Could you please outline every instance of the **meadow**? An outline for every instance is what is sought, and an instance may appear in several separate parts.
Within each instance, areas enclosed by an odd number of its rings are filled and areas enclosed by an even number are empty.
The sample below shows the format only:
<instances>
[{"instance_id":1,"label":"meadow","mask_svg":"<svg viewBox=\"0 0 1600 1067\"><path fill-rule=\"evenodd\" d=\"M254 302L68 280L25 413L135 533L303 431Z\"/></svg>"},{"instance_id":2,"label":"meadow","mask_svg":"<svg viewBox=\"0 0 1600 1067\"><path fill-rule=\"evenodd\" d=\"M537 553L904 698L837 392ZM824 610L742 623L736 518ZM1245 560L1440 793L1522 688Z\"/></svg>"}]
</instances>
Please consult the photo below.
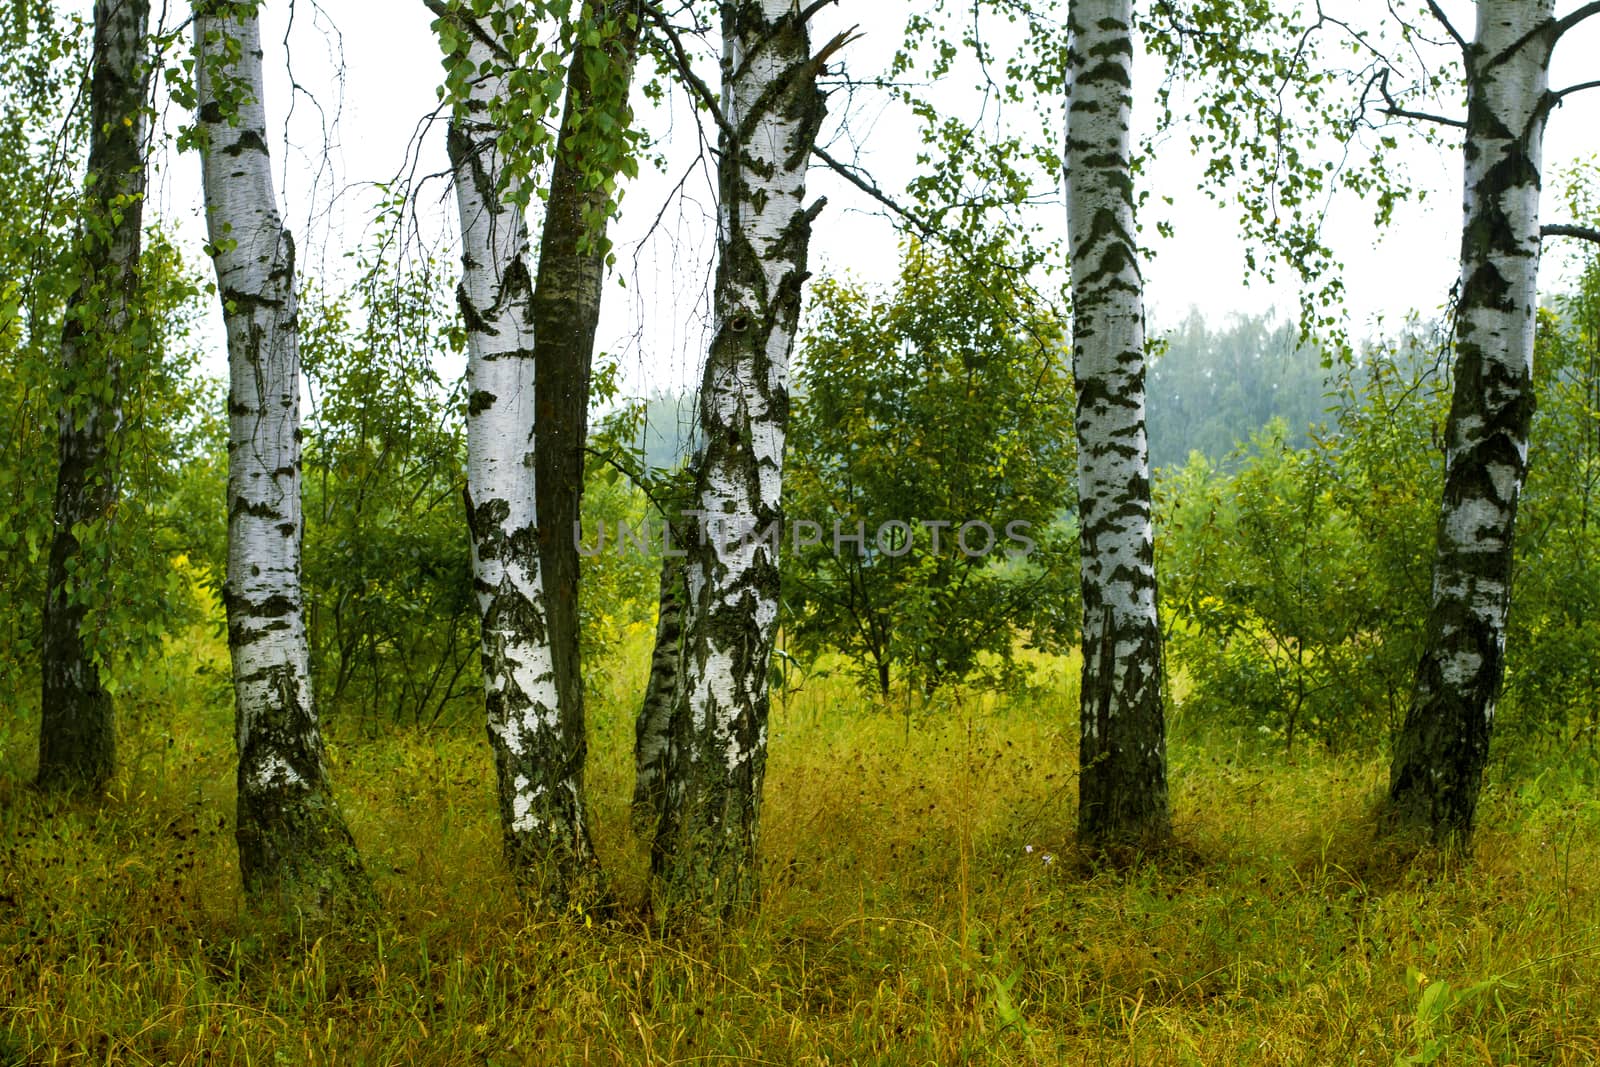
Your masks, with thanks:
<instances>
[{"instance_id":1,"label":"meadow","mask_svg":"<svg viewBox=\"0 0 1600 1067\"><path fill-rule=\"evenodd\" d=\"M1600 811L1579 773L1558 768L1510 787L1495 771L1470 856L1405 856L1374 838L1370 814L1388 774L1383 759L1282 751L1199 732L1176 709L1170 748L1177 849L1116 867L1091 866L1073 850L1076 664L1037 658L1034 686L1010 697L953 693L926 707L874 707L844 677L812 675L774 709L765 815L764 906L750 921L665 932L644 917L646 857L628 827L633 700L641 688L650 635L637 628L591 698L590 789L601 852L623 906L616 917L539 918L522 909L500 865L489 752L475 729L362 735L336 722L329 734L335 786L377 886L382 909L368 921L327 933L263 927L242 910L232 835L232 726L224 647L209 629L171 641L140 692L123 694L124 770L112 795L96 803L45 801L28 787L32 738L20 728L5 736L0 805L0 1064L254 1065L791 1064L1588 1064L1600 1059Z\"/></svg>"}]
</instances>

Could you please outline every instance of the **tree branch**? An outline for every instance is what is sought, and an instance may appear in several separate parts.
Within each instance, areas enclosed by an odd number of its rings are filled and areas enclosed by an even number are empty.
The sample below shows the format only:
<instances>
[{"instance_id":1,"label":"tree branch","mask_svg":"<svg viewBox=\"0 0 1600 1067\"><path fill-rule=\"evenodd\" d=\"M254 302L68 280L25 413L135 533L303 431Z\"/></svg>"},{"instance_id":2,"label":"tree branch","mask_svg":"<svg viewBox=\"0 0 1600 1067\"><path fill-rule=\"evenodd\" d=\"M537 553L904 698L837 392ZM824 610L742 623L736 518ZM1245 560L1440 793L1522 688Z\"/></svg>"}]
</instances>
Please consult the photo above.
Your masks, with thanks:
<instances>
[{"instance_id":1,"label":"tree branch","mask_svg":"<svg viewBox=\"0 0 1600 1067\"><path fill-rule=\"evenodd\" d=\"M1600 229L1590 227L1568 224L1546 224L1541 229L1541 238L1556 237L1568 237L1600 244Z\"/></svg>"},{"instance_id":2,"label":"tree branch","mask_svg":"<svg viewBox=\"0 0 1600 1067\"><path fill-rule=\"evenodd\" d=\"M1375 82L1385 103L1382 113L1391 116L1426 121L1461 129L1465 129L1467 125L1465 121L1445 116L1402 108L1391 94L1388 85L1390 69L1386 67L1369 82L1369 86Z\"/></svg>"},{"instance_id":3,"label":"tree branch","mask_svg":"<svg viewBox=\"0 0 1600 1067\"><path fill-rule=\"evenodd\" d=\"M1444 116L1394 107L1387 107L1383 110L1383 114L1395 117L1412 119L1434 123L1461 129L1466 129L1468 125L1465 121Z\"/></svg>"},{"instance_id":4,"label":"tree branch","mask_svg":"<svg viewBox=\"0 0 1600 1067\"><path fill-rule=\"evenodd\" d=\"M813 0L815 1L803 10L800 16L800 22L803 24L809 22L810 19L823 8L838 1L836 0Z\"/></svg>"},{"instance_id":5,"label":"tree branch","mask_svg":"<svg viewBox=\"0 0 1600 1067\"><path fill-rule=\"evenodd\" d=\"M1586 19L1596 14L1600 14L1600 0L1592 0L1571 12L1554 23L1551 40L1552 45L1569 30Z\"/></svg>"},{"instance_id":6,"label":"tree branch","mask_svg":"<svg viewBox=\"0 0 1600 1067\"><path fill-rule=\"evenodd\" d=\"M655 3L644 3L640 8L663 34L672 52L673 64L702 105L709 111L721 132L733 140L736 134L721 108L715 94L708 85L693 69L692 62L677 31Z\"/></svg>"},{"instance_id":7,"label":"tree branch","mask_svg":"<svg viewBox=\"0 0 1600 1067\"><path fill-rule=\"evenodd\" d=\"M1587 89L1600 88L1600 80L1593 80L1569 86L1563 89L1552 93L1552 104L1560 102L1564 97Z\"/></svg>"},{"instance_id":8,"label":"tree branch","mask_svg":"<svg viewBox=\"0 0 1600 1067\"><path fill-rule=\"evenodd\" d=\"M820 145L814 145L812 151L816 157L851 184L882 205L893 214L909 224L925 238L932 238L938 235L938 227L917 215L897 202L857 170L840 162Z\"/></svg>"},{"instance_id":9,"label":"tree branch","mask_svg":"<svg viewBox=\"0 0 1600 1067\"><path fill-rule=\"evenodd\" d=\"M1464 55L1469 51L1469 46L1466 40L1455 28L1439 5L1436 0L1427 0L1428 7L1436 20L1440 22L1448 34L1456 43Z\"/></svg>"}]
</instances>

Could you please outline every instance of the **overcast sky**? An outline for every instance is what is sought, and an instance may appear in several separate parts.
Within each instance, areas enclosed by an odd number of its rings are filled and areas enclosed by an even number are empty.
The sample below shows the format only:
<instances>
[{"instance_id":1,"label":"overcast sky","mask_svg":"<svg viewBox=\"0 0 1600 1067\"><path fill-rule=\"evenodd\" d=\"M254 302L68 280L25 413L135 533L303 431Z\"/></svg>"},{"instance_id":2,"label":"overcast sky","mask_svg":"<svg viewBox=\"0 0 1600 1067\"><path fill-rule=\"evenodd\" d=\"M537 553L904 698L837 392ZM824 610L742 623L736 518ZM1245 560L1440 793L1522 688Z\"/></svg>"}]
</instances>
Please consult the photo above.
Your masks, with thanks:
<instances>
[{"instance_id":1,"label":"overcast sky","mask_svg":"<svg viewBox=\"0 0 1600 1067\"><path fill-rule=\"evenodd\" d=\"M405 169L418 124L434 111L441 70L430 17L420 0L298 0L287 49L284 40L290 4L271 0L264 7L270 121L287 135L277 150L281 203L311 263L335 269L344 251L360 243L373 199L372 182L390 181ZM647 170L626 192L623 215L614 233L624 287L608 286L599 344L622 359L631 391L695 381L711 264L707 220L714 209L709 170L694 168L700 136L680 98L679 106L658 112L640 107L671 163L665 175ZM1357 334L1378 315L1394 323L1411 311L1430 315L1441 305L1455 277L1459 241L1461 164L1459 153L1420 149L1403 154L1413 181L1434 191L1423 206L1405 205L1388 231L1374 233L1370 207L1349 198L1334 202L1327 229L1346 266L1350 317ZM1154 256L1145 271L1152 327L1174 326L1194 304L1215 321L1230 312L1293 308L1294 289L1244 281L1242 243L1234 230L1235 209L1197 193L1201 164L1178 139L1157 152L1143 181L1153 192L1176 197L1174 208L1161 208L1177 227L1171 240L1155 235L1152 212L1143 219ZM810 190L830 200L814 231L811 262L814 273L852 271L867 282L890 282L896 270L896 235L874 204L830 173L813 167ZM876 71L894 51L910 0L845 0L820 16L816 39L853 24L864 33L842 56L854 71ZM887 190L903 189L917 148L915 131L900 113L868 104L851 116L862 162ZM1553 116L1546 143L1547 190L1565 168L1600 154L1600 91L1573 97ZM196 251L203 232L196 157L168 155L154 191L159 212L178 222ZM1600 17L1562 42L1552 69L1553 87L1589 80L1600 39ZM421 214L431 239L450 242L454 204L443 181L422 186ZM414 173L425 175L446 170L442 121L423 134ZM1551 246L1546 256L1542 287L1550 292L1571 279L1566 254ZM1137 103L1136 121L1147 124L1153 64L1145 62L1135 74L1147 73ZM1465 0L1444 4L1469 36L1473 10ZM957 107L972 79L957 77L946 91ZM1557 196L1547 194L1544 214L1553 222L1561 214ZM286 57L302 90L291 92ZM688 172L679 197L669 195ZM329 121L325 153L322 119Z\"/></svg>"}]
</instances>

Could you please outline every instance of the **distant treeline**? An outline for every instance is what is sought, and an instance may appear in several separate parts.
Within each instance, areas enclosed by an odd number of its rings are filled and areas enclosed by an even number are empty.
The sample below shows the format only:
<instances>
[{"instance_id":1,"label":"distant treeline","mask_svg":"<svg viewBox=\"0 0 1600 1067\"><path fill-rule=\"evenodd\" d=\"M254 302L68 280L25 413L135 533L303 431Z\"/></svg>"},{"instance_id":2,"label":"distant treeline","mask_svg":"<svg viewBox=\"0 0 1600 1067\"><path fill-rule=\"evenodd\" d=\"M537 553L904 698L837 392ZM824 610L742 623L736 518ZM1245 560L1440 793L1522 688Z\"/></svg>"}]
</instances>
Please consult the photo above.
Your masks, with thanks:
<instances>
[{"instance_id":1,"label":"distant treeline","mask_svg":"<svg viewBox=\"0 0 1600 1067\"><path fill-rule=\"evenodd\" d=\"M1153 468L1181 466L1195 450L1219 464L1273 419L1282 419L1291 432L1287 444L1298 446L1306 442L1308 428L1327 419L1328 398L1320 351L1300 344L1293 320L1231 313L1222 325L1209 325L1197 308L1176 329L1151 331L1166 347L1154 354L1147 380L1147 423Z\"/></svg>"},{"instance_id":2,"label":"distant treeline","mask_svg":"<svg viewBox=\"0 0 1600 1067\"><path fill-rule=\"evenodd\" d=\"M1148 376L1148 428L1153 468L1179 467L1196 450L1218 465L1270 421L1281 418L1290 430L1289 445L1303 445L1310 426L1325 421L1329 401L1320 351L1300 344L1294 321L1271 315L1229 314L1221 324L1209 324L1198 309L1193 309L1176 329L1151 331L1159 343ZM674 468L689 451L689 437L694 424L693 397L658 389L647 396L641 444L647 462L655 468Z\"/></svg>"}]
</instances>

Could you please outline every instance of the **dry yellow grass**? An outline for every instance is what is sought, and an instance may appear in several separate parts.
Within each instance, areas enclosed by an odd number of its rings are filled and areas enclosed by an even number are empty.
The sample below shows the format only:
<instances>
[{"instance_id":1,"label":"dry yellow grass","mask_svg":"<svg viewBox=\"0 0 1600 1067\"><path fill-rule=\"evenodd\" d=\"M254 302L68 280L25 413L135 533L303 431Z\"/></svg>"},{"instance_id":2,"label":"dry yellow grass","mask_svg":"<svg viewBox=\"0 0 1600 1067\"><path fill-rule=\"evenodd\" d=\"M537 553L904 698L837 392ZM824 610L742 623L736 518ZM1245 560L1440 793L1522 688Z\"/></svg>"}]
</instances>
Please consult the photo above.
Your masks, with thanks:
<instances>
[{"instance_id":1,"label":"dry yellow grass","mask_svg":"<svg viewBox=\"0 0 1600 1067\"><path fill-rule=\"evenodd\" d=\"M1304 758L1296 765L1179 734L1171 748L1180 851L1122 871L1084 871L1073 853L1074 702L1071 664L1053 664L1053 680L1028 697L951 699L915 715L867 708L842 681L814 680L775 712L766 810L764 910L751 923L666 937L642 923L533 922L518 906L499 865L488 754L476 736L397 735L369 741L334 734L335 781L385 906L369 924L312 940L254 928L241 912L231 840L231 747L225 689L191 670L217 654L201 636L173 652L164 684L134 712L127 767L116 795L95 805L44 803L26 787L26 746L6 754L0 809L0 1064L883 1064L1590 1064L1600 1055L1600 816L1588 794L1542 782L1539 795L1491 787L1474 853L1464 860L1403 860L1373 845L1365 815L1384 772L1375 761ZM643 895L643 856L627 830L629 717L644 635L594 703L593 789L600 849L625 900Z\"/></svg>"}]
</instances>

